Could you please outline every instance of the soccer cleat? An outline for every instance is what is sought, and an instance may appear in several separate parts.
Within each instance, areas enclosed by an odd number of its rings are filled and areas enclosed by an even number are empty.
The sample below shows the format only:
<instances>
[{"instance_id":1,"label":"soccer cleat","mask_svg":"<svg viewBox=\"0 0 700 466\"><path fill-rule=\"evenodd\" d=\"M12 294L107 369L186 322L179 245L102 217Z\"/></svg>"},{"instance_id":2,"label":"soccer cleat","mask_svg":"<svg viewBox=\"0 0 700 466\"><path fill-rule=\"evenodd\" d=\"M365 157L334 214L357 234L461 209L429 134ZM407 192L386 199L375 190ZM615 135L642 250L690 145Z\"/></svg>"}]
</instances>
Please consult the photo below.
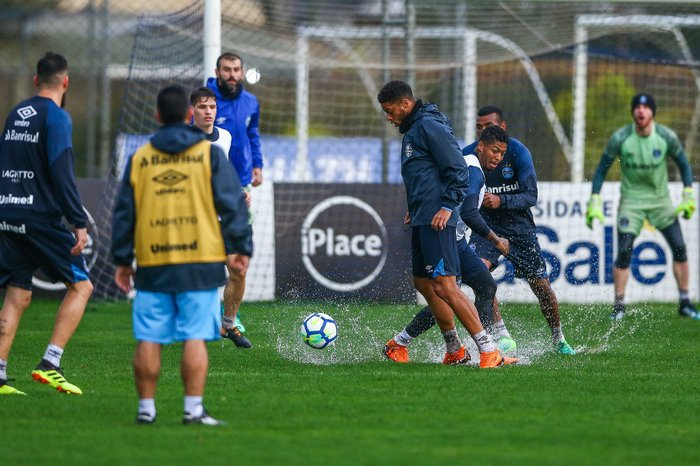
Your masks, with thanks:
<instances>
[{"instance_id":1,"label":"soccer cleat","mask_svg":"<svg viewBox=\"0 0 700 466\"><path fill-rule=\"evenodd\" d=\"M507 336L502 336L497 339L496 343L498 347L502 353L510 353L515 352L517 346L515 341L511 337Z\"/></svg>"},{"instance_id":2,"label":"soccer cleat","mask_svg":"<svg viewBox=\"0 0 700 466\"><path fill-rule=\"evenodd\" d=\"M0 396L5 395L25 395L27 394L23 392L14 388L14 387L8 385L4 382L0 384Z\"/></svg>"},{"instance_id":3,"label":"soccer cleat","mask_svg":"<svg viewBox=\"0 0 700 466\"><path fill-rule=\"evenodd\" d=\"M684 301L679 304L679 315L682 317L686 317L697 320L700 320L700 312L688 301Z\"/></svg>"},{"instance_id":4,"label":"soccer cleat","mask_svg":"<svg viewBox=\"0 0 700 466\"><path fill-rule=\"evenodd\" d=\"M153 424L156 420L156 415L151 416L149 413L143 412L139 412L137 415L136 419L136 423L139 424L143 424L148 425Z\"/></svg>"},{"instance_id":5,"label":"soccer cleat","mask_svg":"<svg viewBox=\"0 0 700 466\"><path fill-rule=\"evenodd\" d=\"M80 388L66 380L61 369L53 366L49 363L43 360L31 373L33 379L36 381L54 388L60 392L70 394L82 395L82 391Z\"/></svg>"},{"instance_id":6,"label":"soccer cleat","mask_svg":"<svg viewBox=\"0 0 700 466\"><path fill-rule=\"evenodd\" d=\"M466 364L472 359L467 351L463 345L458 350L452 353L446 352L442 364L445 365L459 365Z\"/></svg>"},{"instance_id":7,"label":"soccer cleat","mask_svg":"<svg viewBox=\"0 0 700 466\"><path fill-rule=\"evenodd\" d=\"M242 335L240 331L236 326L231 329L224 329L225 333L225 338L232 340L236 347L245 348L251 348L252 344L246 337Z\"/></svg>"},{"instance_id":8,"label":"soccer cleat","mask_svg":"<svg viewBox=\"0 0 700 466\"><path fill-rule=\"evenodd\" d=\"M245 333L246 332L246 328L245 327L242 323L240 317L240 311L236 314L235 318L234 325L238 328L241 333Z\"/></svg>"},{"instance_id":9,"label":"soccer cleat","mask_svg":"<svg viewBox=\"0 0 700 466\"><path fill-rule=\"evenodd\" d=\"M623 304L615 304L614 307L613 311L610 315L610 319L613 320L619 320L625 317L625 305Z\"/></svg>"},{"instance_id":10,"label":"soccer cleat","mask_svg":"<svg viewBox=\"0 0 700 466\"><path fill-rule=\"evenodd\" d=\"M497 349L491 352L484 352L480 353L480 368L495 368L504 365L514 364L519 360L517 358L513 358L507 357L502 355L500 350Z\"/></svg>"},{"instance_id":11,"label":"soccer cleat","mask_svg":"<svg viewBox=\"0 0 700 466\"><path fill-rule=\"evenodd\" d=\"M217 426L224 426L228 423L216 419L209 415L205 409L200 416L192 416L187 412L184 413L182 421L184 425L198 424L202 425Z\"/></svg>"},{"instance_id":12,"label":"soccer cleat","mask_svg":"<svg viewBox=\"0 0 700 466\"><path fill-rule=\"evenodd\" d=\"M409 363L408 347L398 344L394 339L390 339L387 343L384 348L383 353L387 358L395 362L400 363Z\"/></svg>"},{"instance_id":13,"label":"soccer cleat","mask_svg":"<svg viewBox=\"0 0 700 466\"><path fill-rule=\"evenodd\" d=\"M556 349L559 354L568 355L575 355L577 354L575 350L564 340L561 340L555 344Z\"/></svg>"}]
</instances>

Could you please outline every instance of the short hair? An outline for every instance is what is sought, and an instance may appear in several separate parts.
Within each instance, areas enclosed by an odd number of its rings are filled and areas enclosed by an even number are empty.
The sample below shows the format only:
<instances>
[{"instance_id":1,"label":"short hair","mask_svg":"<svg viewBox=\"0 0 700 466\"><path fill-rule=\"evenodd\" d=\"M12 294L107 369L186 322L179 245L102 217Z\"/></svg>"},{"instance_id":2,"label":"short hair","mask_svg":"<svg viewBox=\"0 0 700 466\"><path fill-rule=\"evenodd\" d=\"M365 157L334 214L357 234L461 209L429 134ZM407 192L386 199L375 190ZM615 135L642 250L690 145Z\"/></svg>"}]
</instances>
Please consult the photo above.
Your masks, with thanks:
<instances>
[{"instance_id":1,"label":"short hair","mask_svg":"<svg viewBox=\"0 0 700 466\"><path fill-rule=\"evenodd\" d=\"M190 95L190 105L194 106L201 100L212 98L210 99L216 99L214 92L210 89L206 87L200 87L192 92Z\"/></svg>"},{"instance_id":2,"label":"short hair","mask_svg":"<svg viewBox=\"0 0 700 466\"><path fill-rule=\"evenodd\" d=\"M243 59L237 54L230 52L223 52L217 59L216 64L216 68L219 69L220 67L220 62L223 60L228 60L233 61L238 60L241 62L241 66L243 66Z\"/></svg>"},{"instance_id":3,"label":"short hair","mask_svg":"<svg viewBox=\"0 0 700 466\"><path fill-rule=\"evenodd\" d=\"M48 52L37 62L36 69L36 75L40 84L45 85L55 85L61 83L62 74L66 73L68 69L68 62L62 55L52 52Z\"/></svg>"},{"instance_id":4,"label":"short hair","mask_svg":"<svg viewBox=\"0 0 700 466\"><path fill-rule=\"evenodd\" d=\"M504 121L504 115L502 110L498 107L494 105L486 105L488 106L481 107L478 112L477 116L481 117L482 116L486 116L492 114L496 114L500 121Z\"/></svg>"},{"instance_id":5,"label":"short hair","mask_svg":"<svg viewBox=\"0 0 700 466\"><path fill-rule=\"evenodd\" d=\"M186 90L181 85L171 85L160 90L157 96L157 109L163 124L170 124L181 123L185 120L189 108L189 104Z\"/></svg>"},{"instance_id":6,"label":"short hair","mask_svg":"<svg viewBox=\"0 0 700 466\"><path fill-rule=\"evenodd\" d=\"M509 137L506 131L499 126L492 125L488 126L481 131L478 141L486 145L492 144L496 142L500 142L508 145ZM485 115L491 114L496 112L490 112Z\"/></svg>"},{"instance_id":7,"label":"short hair","mask_svg":"<svg viewBox=\"0 0 700 466\"><path fill-rule=\"evenodd\" d=\"M397 80L393 80L386 83L379 92L377 98L380 104L396 101L405 98L409 99L411 101L415 100L411 86L405 82Z\"/></svg>"}]
</instances>

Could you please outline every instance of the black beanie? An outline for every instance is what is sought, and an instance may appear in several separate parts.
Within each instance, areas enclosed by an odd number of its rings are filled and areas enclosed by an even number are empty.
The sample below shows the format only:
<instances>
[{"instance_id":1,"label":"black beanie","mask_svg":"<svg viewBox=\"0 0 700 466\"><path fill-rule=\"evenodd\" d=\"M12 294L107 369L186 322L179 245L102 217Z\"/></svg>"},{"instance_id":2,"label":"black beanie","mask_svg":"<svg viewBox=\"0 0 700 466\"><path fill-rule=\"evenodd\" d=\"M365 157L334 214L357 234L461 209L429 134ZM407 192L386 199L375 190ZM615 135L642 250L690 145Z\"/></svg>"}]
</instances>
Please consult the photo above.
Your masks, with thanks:
<instances>
[{"instance_id":1,"label":"black beanie","mask_svg":"<svg viewBox=\"0 0 700 466\"><path fill-rule=\"evenodd\" d=\"M653 115L655 116L656 110L656 105L654 99L650 94L641 93L636 95L632 98L631 107L631 111L633 112L635 108L639 105L645 105L651 109Z\"/></svg>"}]
</instances>

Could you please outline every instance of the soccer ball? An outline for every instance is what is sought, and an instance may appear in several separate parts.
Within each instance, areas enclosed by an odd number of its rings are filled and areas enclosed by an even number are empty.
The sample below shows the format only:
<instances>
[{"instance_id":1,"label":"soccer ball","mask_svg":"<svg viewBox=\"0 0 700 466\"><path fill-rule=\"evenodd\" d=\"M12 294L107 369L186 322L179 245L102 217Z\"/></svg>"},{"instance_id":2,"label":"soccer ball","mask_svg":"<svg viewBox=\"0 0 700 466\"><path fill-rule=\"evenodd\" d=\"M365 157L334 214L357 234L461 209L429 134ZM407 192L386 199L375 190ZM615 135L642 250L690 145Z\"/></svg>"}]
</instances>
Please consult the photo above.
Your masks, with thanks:
<instances>
[{"instance_id":1,"label":"soccer ball","mask_svg":"<svg viewBox=\"0 0 700 466\"><path fill-rule=\"evenodd\" d=\"M305 318L301 326L300 331L302 338L306 344L316 349L322 349L334 343L337 337L337 325L333 318L326 314L322 313L313 313Z\"/></svg>"}]
</instances>

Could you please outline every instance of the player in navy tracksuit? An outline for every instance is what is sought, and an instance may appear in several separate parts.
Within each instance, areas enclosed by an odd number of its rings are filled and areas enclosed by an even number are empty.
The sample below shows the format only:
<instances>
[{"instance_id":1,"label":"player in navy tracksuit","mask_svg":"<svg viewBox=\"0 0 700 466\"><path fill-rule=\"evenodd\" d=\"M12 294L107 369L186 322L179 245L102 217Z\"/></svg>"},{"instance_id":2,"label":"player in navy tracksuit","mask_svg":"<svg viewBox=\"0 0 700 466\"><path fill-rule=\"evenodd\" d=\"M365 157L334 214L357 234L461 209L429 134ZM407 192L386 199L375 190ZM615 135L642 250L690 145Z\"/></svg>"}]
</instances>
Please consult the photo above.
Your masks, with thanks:
<instances>
[{"instance_id":1,"label":"player in navy tracksuit","mask_svg":"<svg viewBox=\"0 0 700 466\"><path fill-rule=\"evenodd\" d=\"M458 287L456 277L459 273L459 259L457 251L456 234L457 215L452 215L461 205L468 181L468 169L447 119L433 104L416 101L409 85L401 81L391 81L384 85L378 95L378 100L387 116L387 120L396 126L403 135L401 158L401 171L407 195L408 211L405 221L411 225L412 235L412 268L414 285L427 301L441 329L447 348L444 364L463 362L468 356L457 334L453 319L453 312L474 338L481 354L480 366L493 367L510 362L502 357L490 336L484 331L475 308Z\"/></svg>"},{"instance_id":2,"label":"player in navy tracksuit","mask_svg":"<svg viewBox=\"0 0 700 466\"><path fill-rule=\"evenodd\" d=\"M509 249L509 242L495 234L480 215L479 208L485 194L484 170L488 171L494 169L502 159L507 147L508 137L505 131L499 127L494 126L482 132L474 153L463 156L469 167L469 183L465 199L460 211L456 240L458 249L462 282L466 284L475 292L475 304L482 324L491 334L493 325L493 304L497 287L495 281L484 263L468 245L467 236L467 229L491 241L498 250L507 256ZM397 362L408 362L408 347L413 339L426 331L436 324L429 307L425 307L415 315L411 322L385 346L385 356Z\"/></svg>"},{"instance_id":3,"label":"player in navy tracksuit","mask_svg":"<svg viewBox=\"0 0 700 466\"><path fill-rule=\"evenodd\" d=\"M217 58L216 78L210 78L206 85L215 93L217 104L217 116L215 124L227 130L232 136L231 146L228 156L235 168L246 196L246 204L250 206L250 188L260 185L263 180L262 170L263 164L258 124L260 111L257 99L254 95L243 88L243 59L235 54L227 52ZM222 320L223 334L240 347L247 348L251 346L249 340L244 342L240 333L246 331L237 313L244 295L246 277L231 267L233 256L237 253L231 244L226 243L227 261L229 276L224 291L224 314ZM252 224L252 215L249 220Z\"/></svg>"},{"instance_id":4,"label":"player in navy tracksuit","mask_svg":"<svg viewBox=\"0 0 700 466\"><path fill-rule=\"evenodd\" d=\"M486 173L486 192L480 212L489 226L499 235L509 239L511 248L507 259L512 263L517 277L526 279L539 302L541 310L546 319L552 333L552 340L558 352L562 354L576 354L566 341L562 332L557 299L551 287L537 237L535 224L530 208L536 204L538 195L536 175L530 151L519 141L511 137L503 160L495 170ZM472 235L469 242L491 271L498 266L500 252L478 235ZM506 124L501 110L494 106L486 106L479 110L477 118L477 135L490 126L499 126L506 130ZM496 339L510 339L515 350L515 344L502 321L496 303L494 303L494 317L496 321ZM475 143L463 148L463 154L471 153L474 149Z\"/></svg>"},{"instance_id":5,"label":"player in navy tracksuit","mask_svg":"<svg viewBox=\"0 0 700 466\"><path fill-rule=\"evenodd\" d=\"M65 283L68 290L59 308L50 342L42 360L31 374L35 380L65 393L82 394L80 388L66 381L60 368L60 361L65 347L79 324L93 287L88 277L87 267L81 253L88 240L86 227L87 217L82 207L74 176L74 157L72 149L72 124L69 114L60 107L68 86L68 64L63 56L48 52L37 64L37 71L34 82L38 89L37 95L18 104L8 115L0 141L0 287L7 289L0 316L0 394L23 394L7 384L7 359L22 315L30 303L32 295L32 278L35 271L40 268L51 280ZM74 228L75 238L61 221L63 215Z\"/></svg>"}]
</instances>

